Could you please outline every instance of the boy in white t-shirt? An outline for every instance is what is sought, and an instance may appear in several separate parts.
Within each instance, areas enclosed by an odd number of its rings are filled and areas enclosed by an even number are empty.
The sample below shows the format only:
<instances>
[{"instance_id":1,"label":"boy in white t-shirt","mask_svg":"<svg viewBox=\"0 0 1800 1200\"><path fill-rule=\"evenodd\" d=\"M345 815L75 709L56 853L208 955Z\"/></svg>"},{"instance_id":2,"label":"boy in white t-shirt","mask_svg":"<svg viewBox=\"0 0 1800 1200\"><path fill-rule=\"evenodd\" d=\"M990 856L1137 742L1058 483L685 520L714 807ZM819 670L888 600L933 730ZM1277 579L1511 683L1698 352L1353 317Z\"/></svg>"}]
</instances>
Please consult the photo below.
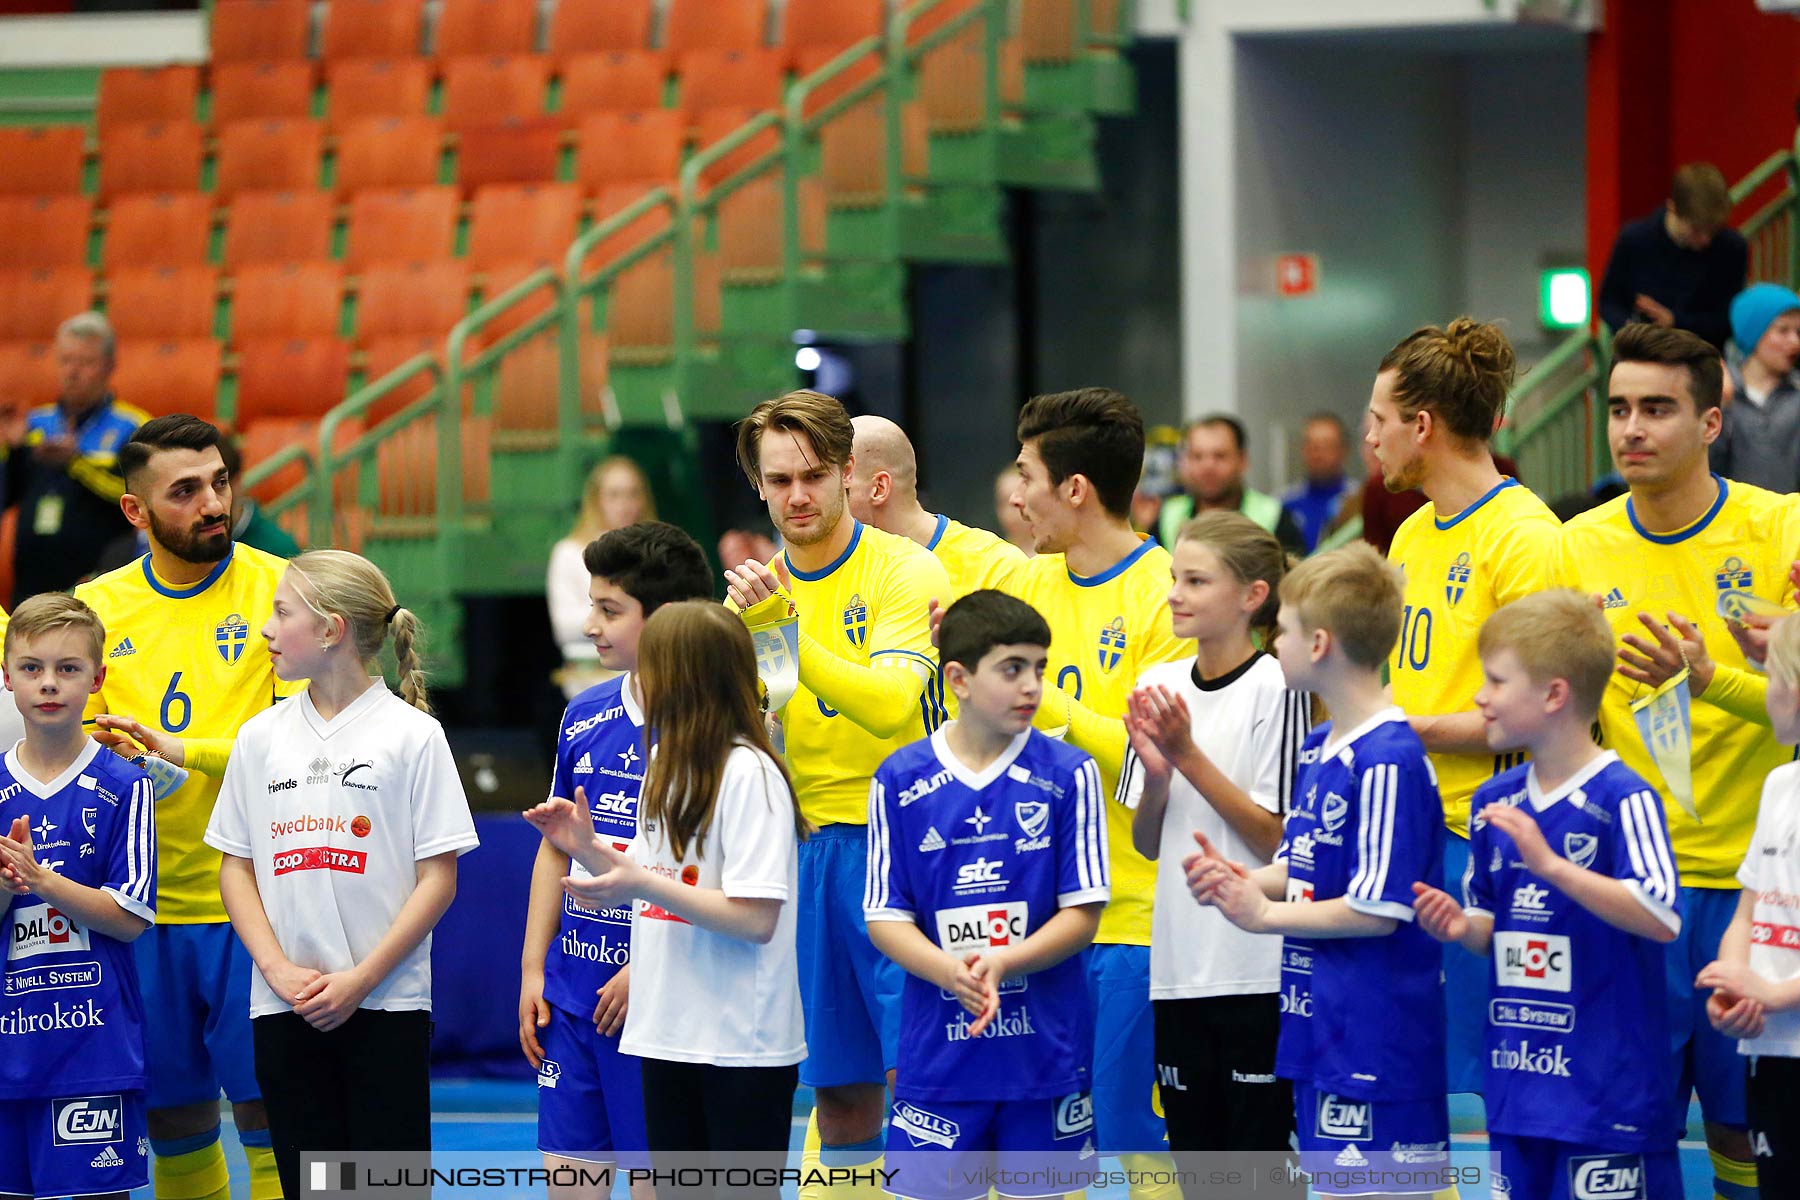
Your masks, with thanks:
<instances>
[{"instance_id":1,"label":"boy in white t-shirt","mask_svg":"<svg viewBox=\"0 0 1800 1200\"><path fill-rule=\"evenodd\" d=\"M1721 941L1718 959L1699 973L1696 986L1714 988L1706 1008L1715 1030L1739 1038L1739 1052L1748 1057L1747 1101L1750 1137L1761 1192L1769 1197L1800 1195L1800 761L1775 768L1765 780L1754 834L1737 880L1744 886L1735 915ZM1788 617L1774 625L1767 652L1769 684L1765 702L1776 738L1784 745L1800 744L1800 620Z\"/></svg>"}]
</instances>

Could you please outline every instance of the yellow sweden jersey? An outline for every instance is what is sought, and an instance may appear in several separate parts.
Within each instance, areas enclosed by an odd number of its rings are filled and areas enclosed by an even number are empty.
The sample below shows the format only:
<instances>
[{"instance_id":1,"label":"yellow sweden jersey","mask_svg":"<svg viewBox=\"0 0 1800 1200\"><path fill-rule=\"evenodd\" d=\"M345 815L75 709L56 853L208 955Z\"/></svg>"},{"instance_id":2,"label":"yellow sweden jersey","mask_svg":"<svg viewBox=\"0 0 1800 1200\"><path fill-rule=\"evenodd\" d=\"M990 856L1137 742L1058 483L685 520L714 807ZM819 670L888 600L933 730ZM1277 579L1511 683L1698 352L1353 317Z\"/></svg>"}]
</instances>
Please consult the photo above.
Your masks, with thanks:
<instances>
[{"instance_id":1,"label":"yellow sweden jersey","mask_svg":"<svg viewBox=\"0 0 1800 1200\"><path fill-rule=\"evenodd\" d=\"M273 594L286 565L283 560L238 543L201 583L177 589L154 577L148 555L77 588L75 594L97 612L106 626L105 678L101 692L87 702L88 719L101 712L119 713L185 738L234 738L243 722L303 685L278 682L259 630L272 611ZM157 803L158 922L170 924L219 923L227 919L219 894L220 853L202 842L221 781L194 771L183 787Z\"/></svg>"},{"instance_id":2,"label":"yellow sweden jersey","mask_svg":"<svg viewBox=\"0 0 1800 1200\"><path fill-rule=\"evenodd\" d=\"M949 595L949 582L935 557L912 541L856 522L850 544L837 561L817 573L805 573L787 563L792 581L790 592L799 613L800 630L820 646L857 665L879 667L910 659L929 677L916 717L890 738L876 737L830 708L802 682L782 712L785 754L803 815L814 824L867 824L869 783L877 767L895 750L929 735L943 720L941 689L929 628L928 601Z\"/></svg>"},{"instance_id":3,"label":"yellow sweden jersey","mask_svg":"<svg viewBox=\"0 0 1800 1200\"><path fill-rule=\"evenodd\" d=\"M1486 619L1501 606L1551 585L1551 565L1560 526L1555 516L1535 494L1509 478L1452 518L1440 519L1429 502L1403 522L1393 540L1388 557L1403 569L1405 582L1402 630L1389 662L1393 702L1409 715L1444 715L1470 710L1483 681L1476 636ZM1520 755L1434 753L1430 756L1436 773L1448 828L1460 837L1467 837L1470 800L1476 788L1495 774L1523 760Z\"/></svg>"},{"instance_id":4,"label":"yellow sweden jersey","mask_svg":"<svg viewBox=\"0 0 1800 1200\"><path fill-rule=\"evenodd\" d=\"M1042 613L1053 632L1045 678L1098 715L1118 721L1120 742L1129 696L1137 680L1154 664L1192 657L1192 645L1174 637L1167 600L1171 578L1169 552L1148 538L1135 551L1108 570L1086 578L1071 573L1062 555L1042 555L1028 560L1018 575L1014 592ZM1156 865L1132 848L1131 812L1121 804L1107 804L1112 897L1103 914L1097 942L1149 946ZM1118 770L1101 759L1102 784L1107 797L1117 792Z\"/></svg>"},{"instance_id":5,"label":"yellow sweden jersey","mask_svg":"<svg viewBox=\"0 0 1800 1200\"><path fill-rule=\"evenodd\" d=\"M1629 708L1631 701L1649 690L1615 672L1600 709L1603 743L1662 794L1682 885L1736 889L1736 873L1747 852L1766 775L1775 767L1794 759L1793 749L1779 745L1761 713L1767 678L1752 673L1716 609L1720 592L1737 588L1794 607L1788 567L1800 556L1800 511L1793 497L1719 479L1719 497L1705 515L1683 530L1653 535L1640 527L1627 495L1573 518L1563 530L1555 569L1560 583L1604 597L1604 612L1615 633L1649 636L1637 616L1644 611L1663 621L1671 610L1695 623L1718 670L1706 696L1691 701L1691 774L1699 825L1672 798L1643 741Z\"/></svg>"},{"instance_id":6,"label":"yellow sweden jersey","mask_svg":"<svg viewBox=\"0 0 1800 1200\"><path fill-rule=\"evenodd\" d=\"M948 575L952 590L952 596L944 598L946 606L952 600L982 589L1012 591L1015 577L1028 561L1027 556L1015 546L994 534L985 530L964 525L939 514L935 533L926 548L936 555Z\"/></svg>"}]
</instances>

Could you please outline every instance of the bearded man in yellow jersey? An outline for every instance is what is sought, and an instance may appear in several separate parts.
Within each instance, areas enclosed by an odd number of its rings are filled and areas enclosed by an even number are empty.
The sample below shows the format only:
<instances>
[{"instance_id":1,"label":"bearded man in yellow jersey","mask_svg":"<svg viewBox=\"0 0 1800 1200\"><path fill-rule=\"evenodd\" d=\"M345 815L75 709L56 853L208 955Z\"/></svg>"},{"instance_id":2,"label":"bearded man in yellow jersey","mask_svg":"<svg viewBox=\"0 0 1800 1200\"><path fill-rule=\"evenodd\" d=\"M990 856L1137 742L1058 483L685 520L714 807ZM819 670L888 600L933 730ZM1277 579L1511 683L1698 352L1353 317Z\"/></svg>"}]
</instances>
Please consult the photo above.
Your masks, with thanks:
<instances>
[{"instance_id":1,"label":"bearded man in yellow jersey","mask_svg":"<svg viewBox=\"0 0 1800 1200\"><path fill-rule=\"evenodd\" d=\"M234 1123L249 1162L251 1200L272 1200L280 1195L261 1092L254 1073L249 1016L250 959L228 922L219 894L220 855L201 840L238 726L305 683L279 684L265 644L253 631L268 617L285 562L231 540L231 482L219 449L220 430L195 416L173 415L147 421L118 451L126 491L119 502L128 522L148 535L149 554L77 588L75 594L100 615L107 632L106 678L86 712L108 739L121 731L190 770L188 782L157 803L158 923L134 944L146 1012L154 1014L154 1034L147 1039L149 1130L158 1200L210 1200L227 1194L227 1169L220 1142L220 1089L233 1104Z\"/></svg>"},{"instance_id":2,"label":"bearded man in yellow jersey","mask_svg":"<svg viewBox=\"0 0 1800 1200\"><path fill-rule=\"evenodd\" d=\"M950 583L936 557L911 540L863 524L847 512L854 434L849 416L836 398L798 390L758 405L737 428L738 462L762 498L786 548L767 565L752 560L726 570L729 597L752 626L791 607L798 612L798 688L780 712L787 760L801 812L816 831L800 847L797 953L809 1051L800 1080L815 1089L816 1105L802 1160L807 1167L825 1165L869 1167L881 1158L884 1093L896 1060L902 970L873 948L861 911L867 872L867 801L874 771L889 754L930 734L944 718L928 606L951 597ZM803 1196L827 1194L809 1184Z\"/></svg>"},{"instance_id":3,"label":"bearded man in yellow jersey","mask_svg":"<svg viewBox=\"0 0 1800 1200\"><path fill-rule=\"evenodd\" d=\"M1401 341L1382 360L1371 394L1367 438L1390 493L1420 488L1429 501L1400 525L1388 554L1405 577L1403 627L1389 663L1392 694L1430 754L1451 835L1445 842L1446 885L1457 890L1467 867L1470 799L1476 787L1518 759L1491 753L1473 700L1484 681L1476 644L1480 627L1497 608L1549 586L1549 567L1559 522L1536 495L1496 469L1488 447L1514 376L1514 354L1505 336L1495 326L1460 317L1446 328L1424 327ZM1447 1091L1482 1091L1489 969L1483 961L1447 948L1444 958L1447 1012Z\"/></svg>"},{"instance_id":4,"label":"bearded man in yellow jersey","mask_svg":"<svg viewBox=\"0 0 1800 1200\"><path fill-rule=\"evenodd\" d=\"M1763 703L1769 680L1752 670L1717 609L1720 596L1737 590L1795 607L1789 567L1800 554L1800 513L1793 499L1711 474L1707 453L1721 426L1722 365L1716 349L1688 331L1630 324L1614 342L1606 430L1614 463L1629 493L1573 518L1563 531L1555 566L1560 582L1597 596L1622 644L1619 669L1603 698L1599 721L1604 744L1662 792L1681 887L1682 932L1666 951L1673 1049L1669 1076L1675 1099L1671 1120L1684 1124L1691 1094L1698 1092L1714 1169L1714 1193L1731 1200L1757 1195L1752 1148L1745 1130L1744 1068L1732 1041L1712 1029L1705 1008L1710 1001L1728 1006L1737 999L1695 988L1696 974L1712 960L1740 898L1737 871L1749 847L1765 776L1793 755L1773 737ZM1684 661L1689 671L1692 816L1678 799L1640 734L1630 706L1681 671Z\"/></svg>"},{"instance_id":5,"label":"bearded man in yellow jersey","mask_svg":"<svg viewBox=\"0 0 1800 1200\"><path fill-rule=\"evenodd\" d=\"M928 512L918 500L918 473L915 450L904 431L889 419L873 415L853 417L854 438L853 467L849 483L849 508L852 515L866 525L907 537L933 553L945 568L953 594L943 600L944 605L982 588L1009 591L1015 574L1028 560L1023 552L995 534Z\"/></svg>"},{"instance_id":6,"label":"bearded man in yellow jersey","mask_svg":"<svg viewBox=\"0 0 1800 1200\"><path fill-rule=\"evenodd\" d=\"M1172 575L1168 550L1134 532L1130 523L1130 504L1143 467L1143 421L1129 399L1112 389L1089 388L1032 398L1019 416L1019 481L1013 497L1028 524L1037 555L1022 567L1011 590L1045 617L1053 633L1037 725L1095 756L1107 795L1115 794L1128 740L1123 723L1132 686L1150 666L1191 656L1191 646L1175 639L1167 600ZM1130 810L1114 803L1107 806L1112 894L1087 961L1095 1023L1092 1093L1099 1153L1121 1155L1130 1167L1146 1171L1171 1170L1156 1085L1153 1023L1149 997L1150 922L1156 867L1132 847ZM1145 1183L1132 1186L1135 1198L1179 1194L1179 1189Z\"/></svg>"}]
</instances>

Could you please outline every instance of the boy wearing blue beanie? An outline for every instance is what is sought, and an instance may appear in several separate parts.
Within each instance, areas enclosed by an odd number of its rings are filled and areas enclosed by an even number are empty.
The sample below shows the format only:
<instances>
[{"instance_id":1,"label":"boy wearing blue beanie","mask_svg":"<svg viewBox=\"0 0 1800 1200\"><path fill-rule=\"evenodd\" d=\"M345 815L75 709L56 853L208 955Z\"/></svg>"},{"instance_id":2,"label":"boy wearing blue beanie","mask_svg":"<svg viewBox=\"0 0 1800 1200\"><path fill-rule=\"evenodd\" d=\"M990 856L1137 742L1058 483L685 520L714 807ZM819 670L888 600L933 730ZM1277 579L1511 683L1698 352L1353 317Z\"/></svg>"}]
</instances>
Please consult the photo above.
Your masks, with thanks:
<instances>
[{"instance_id":1,"label":"boy wearing blue beanie","mask_svg":"<svg viewBox=\"0 0 1800 1200\"><path fill-rule=\"evenodd\" d=\"M1720 475L1780 493L1800 492L1800 378L1794 371L1800 356L1800 294L1776 284L1758 283L1737 294L1729 308L1733 339L1742 355L1741 364L1729 370L1736 400L1725 409L1721 433L1710 449L1711 468Z\"/></svg>"}]
</instances>

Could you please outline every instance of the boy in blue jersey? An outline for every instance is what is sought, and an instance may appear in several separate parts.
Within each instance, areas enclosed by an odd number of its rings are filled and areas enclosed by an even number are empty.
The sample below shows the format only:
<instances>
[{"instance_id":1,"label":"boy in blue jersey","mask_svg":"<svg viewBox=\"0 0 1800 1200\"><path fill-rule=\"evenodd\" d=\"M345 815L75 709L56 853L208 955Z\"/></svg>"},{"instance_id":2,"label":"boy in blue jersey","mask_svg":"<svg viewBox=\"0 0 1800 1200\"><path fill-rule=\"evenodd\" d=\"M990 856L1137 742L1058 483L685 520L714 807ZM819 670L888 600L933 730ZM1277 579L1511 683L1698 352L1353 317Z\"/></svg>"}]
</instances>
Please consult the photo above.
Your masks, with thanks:
<instances>
[{"instance_id":1,"label":"boy in blue jersey","mask_svg":"<svg viewBox=\"0 0 1800 1200\"><path fill-rule=\"evenodd\" d=\"M14 612L5 637L5 677L25 722L25 736L0 759L0 876L10 894L4 911L7 949L0 1026L7 1050L0 1058L0 1193L22 1196L118 1196L148 1183L144 1012L131 943L155 922L156 885L153 787L148 776L87 737L82 728L83 704L103 680L103 624L86 604L57 592L31 597Z\"/></svg>"},{"instance_id":2,"label":"boy in blue jersey","mask_svg":"<svg viewBox=\"0 0 1800 1200\"><path fill-rule=\"evenodd\" d=\"M1222 859L1198 832L1200 851L1184 862L1193 895L1247 931L1283 934L1281 1024L1276 1073L1293 1081L1299 1149L1318 1193L1326 1195L1430 1195L1450 1184L1439 948L1414 921L1412 881L1440 877L1444 834L1441 803L1429 759L1404 714L1388 702L1380 670L1398 636L1402 613L1400 572L1364 543L1305 561L1280 582L1278 657L1289 688L1317 693L1333 719L1315 728L1302 745L1295 795L1273 864L1252 872Z\"/></svg>"},{"instance_id":3,"label":"boy in blue jersey","mask_svg":"<svg viewBox=\"0 0 1800 1200\"><path fill-rule=\"evenodd\" d=\"M868 881L863 911L875 946L907 971L901 1005L901 1035L886 1163L899 1171L888 1191L922 1200L975 1200L989 1191L979 1169L1001 1153L1000 1168L1022 1168L1035 1155L1094 1156L1089 1062L1093 1029L1083 959L1109 895L1105 799L1094 759L1031 728L1042 693L1050 629L1030 605L996 591L980 589L950 606L939 632L946 681L961 705L958 719L889 757L876 772L870 789ZM994 1187L1003 1196L1061 1195L1062 1187L999 1182ZM941 1156L941 1163L922 1164L911 1151Z\"/></svg>"},{"instance_id":4,"label":"boy in blue jersey","mask_svg":"<svg viewBox=\"0 0 1800 1200\"><path fill-rule=\"evenodd\" d=\"M1589 736L1614 665L1611 628L1588 596L1557 588L1506 605L1487 621L1478 635L1485 682L1476 697L1494 751L1529 750L1531 761L1500 774L1476 789L1470 827L1471 856L1461 904L1439 888L1414 883L1419 924L1434 937L1491 960L1485 1097L1490 1135L1501 1162L1495 1197L1569 1200L1598 1195L1625 1200L1680 1200L1682 1183L1670 1113L1669 1019L1662 992L1664 949L1680 931L1679 884L1660 799L1652 786Z\"/></svg>"},{"instance_id":5,"label":"boy in blue jersey","mask_svg":"<svg viewBox=\"0 0 1800 1200\"><path fill-rule=\"evenodd\" d=\"M617 1050L628 1000L631 905L596 910L577 903L562 892L564 876L585 877L586 871L544 840L534 863L522 964L518 1035L525 1054L538 1073L539 1145L549 1169L581 1163L618 1163L629 1168L648 1166L639 1062ZM625 673L586 690L569 704L559 733L551 796L572 797L591 812L595 831L623 850L637 834L637 805L645 772L642 698L635 674L638 640L648 616L668 602L712 598L712 582L704 554L688 533L663 522L644 522L606 533L583 549L593 606L584 626L604 668ZM552 1188L559 1200L604 1196L604 1188ZM649 1196L648 1183L633 1183L633 1196Z\"/></svg>"}]
</instances>

